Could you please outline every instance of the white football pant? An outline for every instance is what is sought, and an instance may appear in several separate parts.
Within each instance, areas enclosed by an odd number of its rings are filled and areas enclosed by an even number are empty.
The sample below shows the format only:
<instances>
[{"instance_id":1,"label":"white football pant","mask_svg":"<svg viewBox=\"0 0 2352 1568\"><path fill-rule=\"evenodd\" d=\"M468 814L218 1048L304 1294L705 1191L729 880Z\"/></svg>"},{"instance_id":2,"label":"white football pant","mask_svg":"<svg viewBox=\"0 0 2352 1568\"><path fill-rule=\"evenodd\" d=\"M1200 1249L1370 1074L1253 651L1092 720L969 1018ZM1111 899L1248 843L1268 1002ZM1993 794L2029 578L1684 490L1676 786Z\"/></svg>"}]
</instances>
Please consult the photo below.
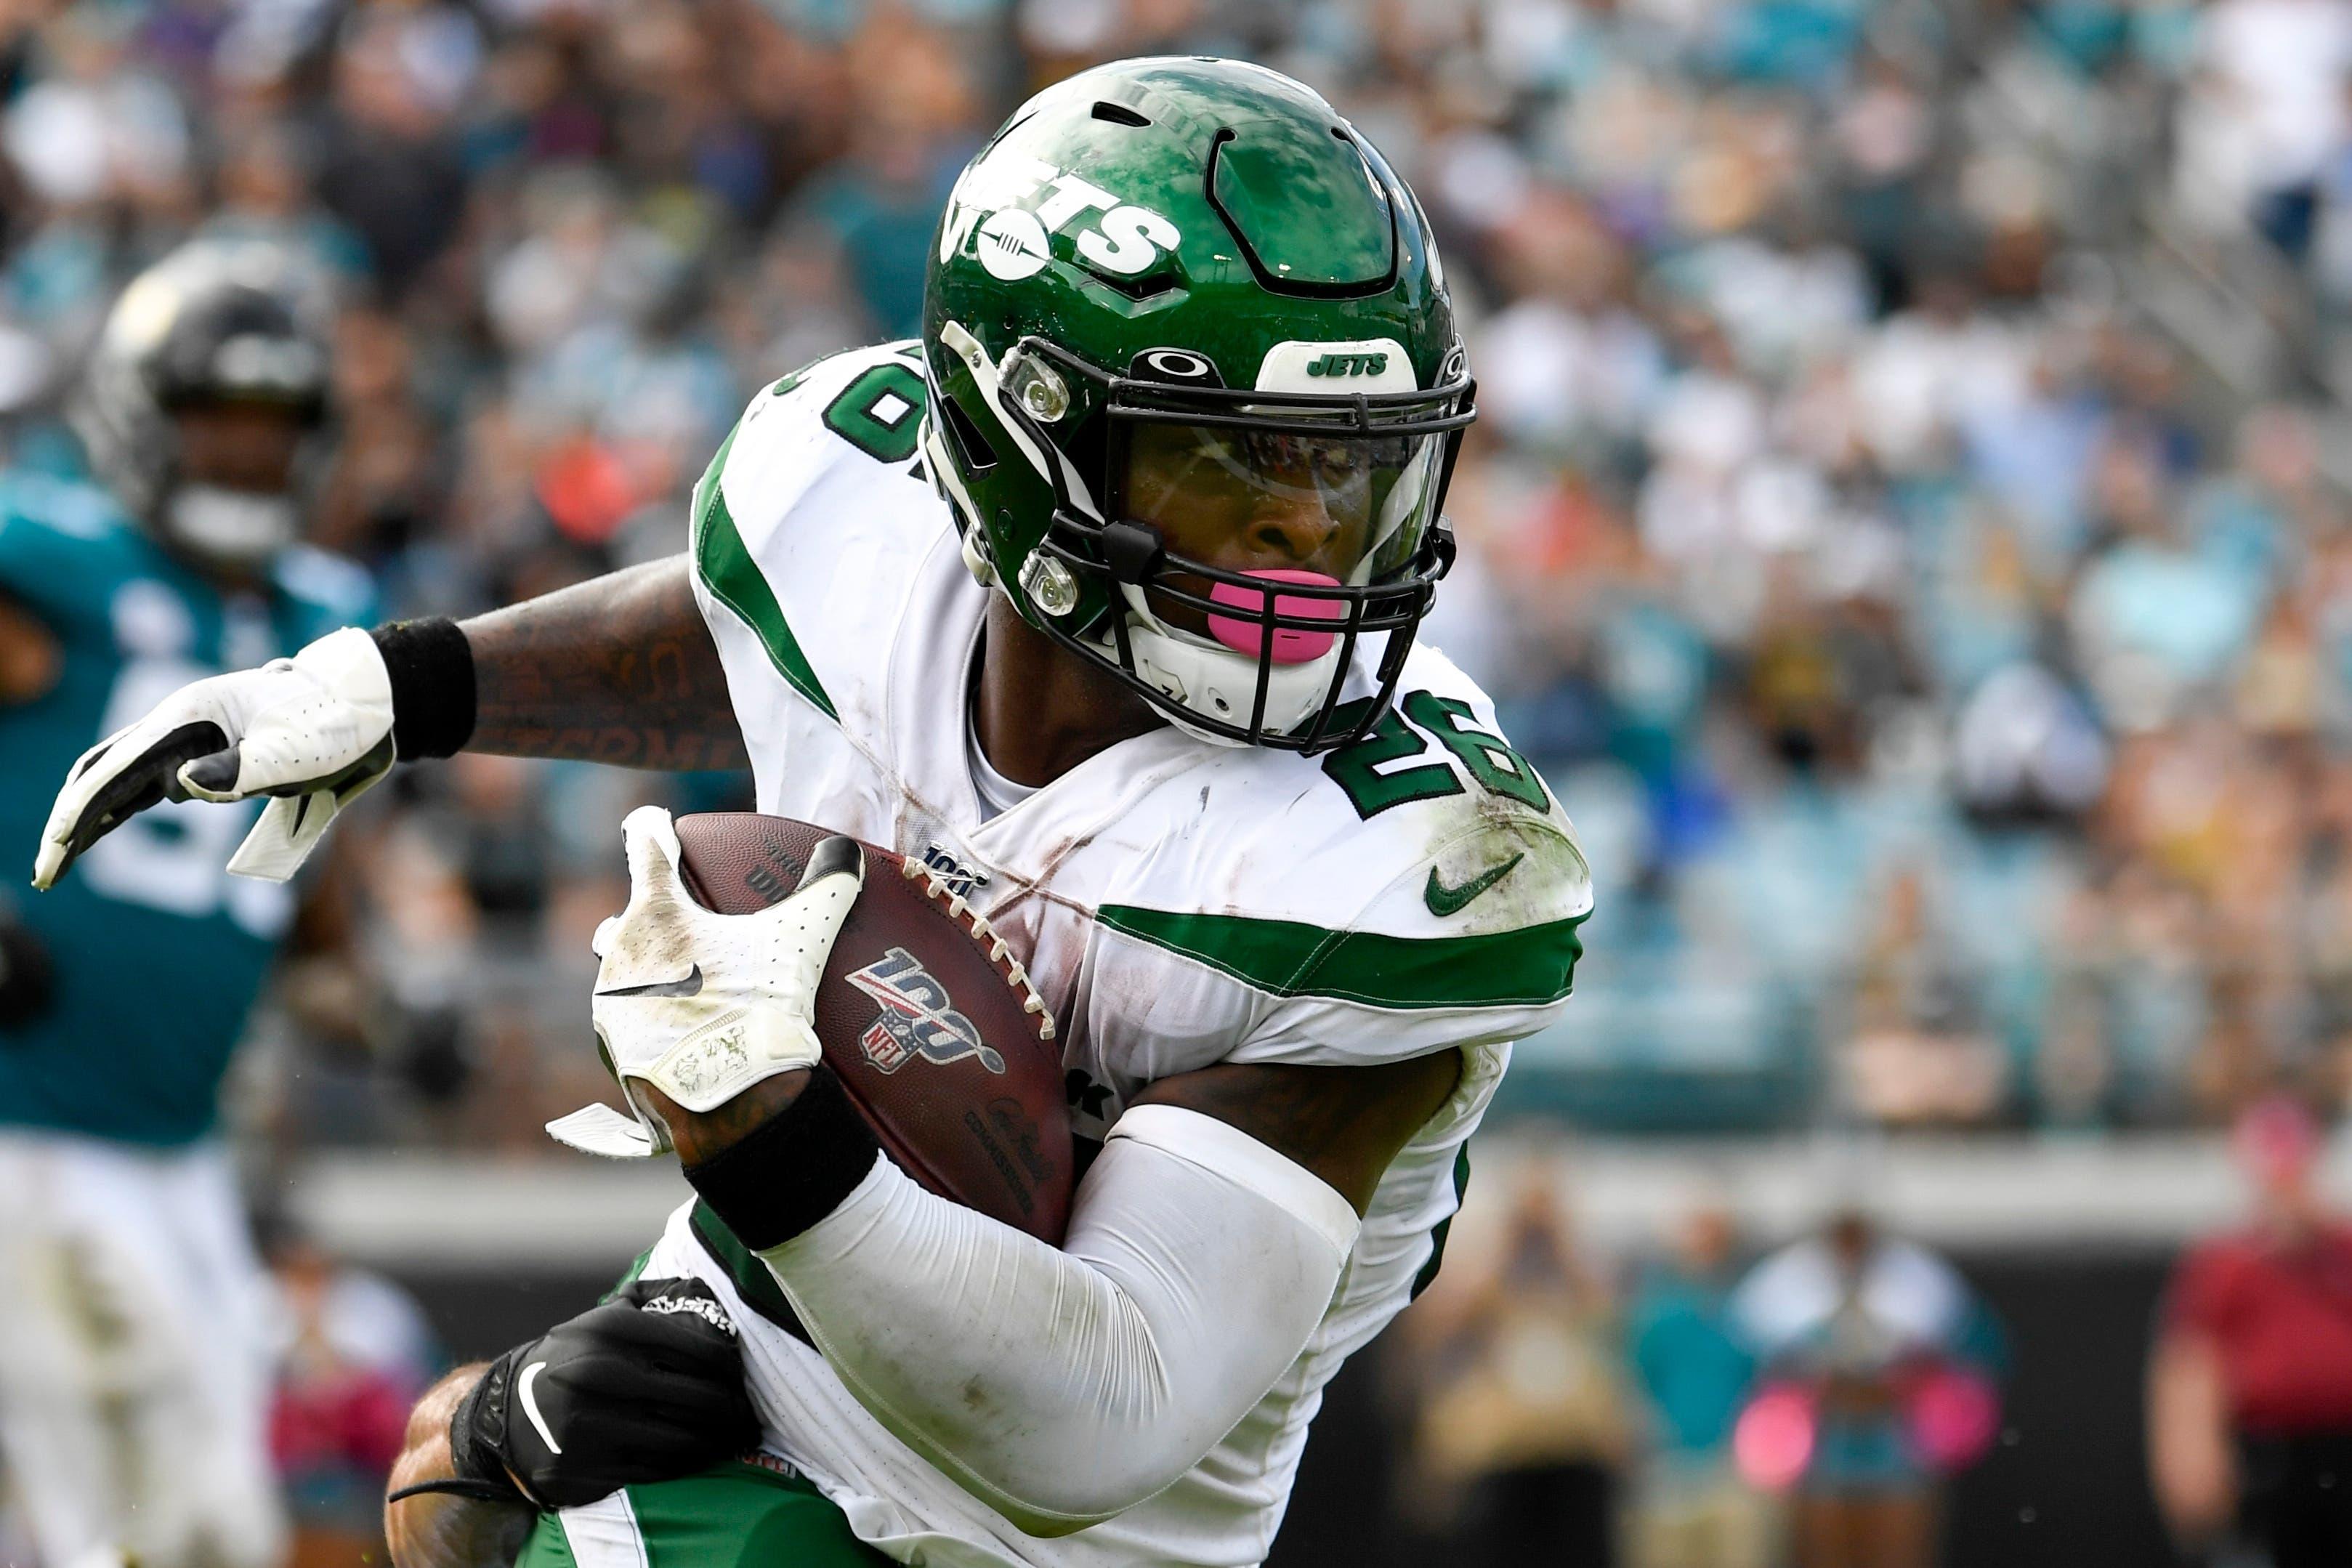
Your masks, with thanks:
<instances>
[{"instance_id":1,"label":"white football pant","mask_svg":"<svg viewBox=\"0 0 2352 1568\"><path fill-rule=\"evenodd\" d=\"M210 1142L184 1150L151 1150L64 1134L0 1129L0 1466L47 1568L100 1568L128 1556L144 1568L274 1568L285 1553L286 1528L268 1448L269 1287L254 1254L226 1152Z\"/></svg>"}]
</instances>

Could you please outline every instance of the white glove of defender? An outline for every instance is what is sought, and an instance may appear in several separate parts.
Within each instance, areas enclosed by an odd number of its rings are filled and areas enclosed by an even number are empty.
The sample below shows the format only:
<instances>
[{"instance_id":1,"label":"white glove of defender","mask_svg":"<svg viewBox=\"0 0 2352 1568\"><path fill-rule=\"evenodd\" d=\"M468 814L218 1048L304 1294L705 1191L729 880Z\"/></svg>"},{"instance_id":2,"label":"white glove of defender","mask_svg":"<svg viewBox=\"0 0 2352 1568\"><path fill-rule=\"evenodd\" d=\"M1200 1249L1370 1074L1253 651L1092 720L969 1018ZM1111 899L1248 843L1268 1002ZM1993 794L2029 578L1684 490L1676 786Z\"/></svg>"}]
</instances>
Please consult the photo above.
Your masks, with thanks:
<instances>
[{"instance_id":1,"label":"white glove of defender","mask_svg":"<svg viewBox=\"0 0 2352 1568\"><path fill-rule=\"evenodd\" d=\"M769 1077L817 1065L823 1053L813 1026L815 987L863 879L863 856L854 841L837 837L818 844L794 893L765 910L748 915L721 915L697 903L679 879L680 848L669 812L643 805L625 817L624 834L632 887L626 909L600 926L593 944L601 963L591 1012L600 1046L635 1114L635 1120L604 1104L591 1105L546 1125L557 1141L591 1153L619 1158L649 1156L672 1147L667 1127L646 1110L633 1083L650 1083L688 1111L709 1111Z\"/></svg>"},{"instance_id":2,"label":"white glove of defender","mask_svg":"<svg viewBox=\"0 0 2352 1568\"><path fill-rule=\"evenodd\" d=\"M33 886L46 889L94 842L127 818L166 796L232 803L262 795L275 796L228 865L230 872L280 882L295 872L341 809L384 775L394 763L392 696L388 673L374 639L362 628L344 628L311 643L289 658L194 682L164 700L146 716L94 746L79 760L52 808L37 850Z\"/></svg>"}]
</instances>

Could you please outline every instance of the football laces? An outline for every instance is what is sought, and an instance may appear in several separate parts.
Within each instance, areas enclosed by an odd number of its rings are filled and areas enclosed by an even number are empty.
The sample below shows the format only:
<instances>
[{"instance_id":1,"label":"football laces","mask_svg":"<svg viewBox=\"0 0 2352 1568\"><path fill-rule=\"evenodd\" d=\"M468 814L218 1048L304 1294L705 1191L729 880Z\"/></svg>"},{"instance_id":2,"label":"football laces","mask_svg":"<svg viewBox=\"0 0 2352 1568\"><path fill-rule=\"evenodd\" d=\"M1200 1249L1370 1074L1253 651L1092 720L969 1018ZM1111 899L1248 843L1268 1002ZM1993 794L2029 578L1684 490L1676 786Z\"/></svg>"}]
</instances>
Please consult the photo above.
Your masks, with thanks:
<instances>
[{"instance_id":1,"label":"football laces","mask_svg":"<svg viewBox=\"0 0 2352 1568\"><path fill-rule=\"evenodd\" d=\"M921 883L926 897L941 906L950 918L967 926L971 938L983 947L1001 977L1022 997L1023 1011L1036 1017L1039 1039L1049 1042L1055 1037L1056 1026L1048 1006L1022 963L1013 956L1009 943L978 910L972 909L936 869L912 856L900 858L900 873L908 880Z\"/></svg>"}]
</instances>

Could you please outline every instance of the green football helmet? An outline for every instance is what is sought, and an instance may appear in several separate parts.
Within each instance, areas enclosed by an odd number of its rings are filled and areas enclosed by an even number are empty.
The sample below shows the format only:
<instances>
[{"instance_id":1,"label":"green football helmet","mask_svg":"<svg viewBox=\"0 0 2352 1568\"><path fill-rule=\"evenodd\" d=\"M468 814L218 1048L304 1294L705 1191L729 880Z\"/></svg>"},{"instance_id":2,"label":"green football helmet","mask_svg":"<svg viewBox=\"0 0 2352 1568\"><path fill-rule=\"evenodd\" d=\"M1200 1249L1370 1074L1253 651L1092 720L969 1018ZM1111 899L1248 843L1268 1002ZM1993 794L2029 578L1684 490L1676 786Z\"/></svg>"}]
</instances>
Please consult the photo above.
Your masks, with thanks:
<instances>
[{"instance_id":1,"label":"green football helmet","mask_svg":"<svg viewBox=\"0 0 2352 1568\"><path fill-rule=\"evenodd\" d=\"M954 186L927 269L923 346L930 398L923 436L927 467L956 518L967 563L1038 630L1117 675L1186 730L1215 741L1320 752L1360 738L1383 713L1454 545L1438 515L1474 395L1435 247L1420 205L1375 150L1319 96L1282 74L1237 61L1171 58L1122 61L1081 73L1034 97L982 148ZM1349 689L1363 638L1386 638L1370 679Z\"/></svg>"}]
</instances>

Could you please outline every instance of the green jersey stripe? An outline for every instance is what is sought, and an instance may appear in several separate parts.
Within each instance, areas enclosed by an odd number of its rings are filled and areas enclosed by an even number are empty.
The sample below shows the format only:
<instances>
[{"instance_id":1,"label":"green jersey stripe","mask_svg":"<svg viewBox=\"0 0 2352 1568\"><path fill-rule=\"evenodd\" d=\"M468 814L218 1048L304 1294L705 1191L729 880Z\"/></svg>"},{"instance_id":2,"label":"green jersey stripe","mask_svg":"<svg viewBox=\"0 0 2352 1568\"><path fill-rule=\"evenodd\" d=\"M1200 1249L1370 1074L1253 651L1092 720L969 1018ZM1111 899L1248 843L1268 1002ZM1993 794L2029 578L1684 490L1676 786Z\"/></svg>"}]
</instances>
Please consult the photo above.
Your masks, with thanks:
<instances>
[{"instance_id":1,"label":"green jersey stripe","mask_svg":"<svg viewBox=\"0 0 2352 1568\"><path fill-rule=\"evenodd\" d=\"M1432 1232L1432 1250L1429 1258L1411 1285L1409 1300L1416 1300L1436 1278L1442 1267L1453 1220L1458 1213L1465 1199L1471 1174L1470 1157L1466 1142L1458 1149L1453 1174L1455 1210L1435 1225Z\"/></svg>"},{"instance_id":2,"label":"green jersey stripe","mask_svg":"<svg viewBox=\"0 0 2352 1568\"><path fill-rule=\"evenodd\" d=\"M516 1563L516 1568L888 1568L888 1560L856 1538L844 1513L810 1481L761 1462L727 1462L699 1473L668 1481L634 1485L591 1504L541 1515Z\"/></svg>"},{"instance_id":3,"label":"green jersey stripe","mask_svg":"<svg viewBox=\"0 0 2352 1568\"><path fill-rule=\"evenodd\" d=\"M694 552L697 571L709 591L753 631L783 679L827 716L838 722L838 714L789 626L774 594L741 539L725 502L720 476L735 437L731 431L698 484L692 503Z\"/></svg>"},{"instance_id":4,"label":"green jersey stripe","mask_svg":"<svg viewBox=\"0 0 2352 1568\"><path fill-rule=\"evenodd\" d=\"M1105 904L1096 918L1110 929L1202 963L1278 997L1314 996L1399 1009L1549 1005L1570 994L1584 915L1491 934L1426 938L1338 931L1299 922L1233 915L1180 912Z\"/></svg>"},{"instance_id":5,"label":"green jersey stripe","mask_svg":"<svg viewBox=\"0 0 2352 1568\"><path fill-rule=\"evenodd\" d=\"M734 1235L703 1200L698 1199L690 1215L691 1227L707 1253L724 1268L747 1305L769 1321L806 1342L810 1337L766 1264Z\"/></svg>"}]
</instances>

